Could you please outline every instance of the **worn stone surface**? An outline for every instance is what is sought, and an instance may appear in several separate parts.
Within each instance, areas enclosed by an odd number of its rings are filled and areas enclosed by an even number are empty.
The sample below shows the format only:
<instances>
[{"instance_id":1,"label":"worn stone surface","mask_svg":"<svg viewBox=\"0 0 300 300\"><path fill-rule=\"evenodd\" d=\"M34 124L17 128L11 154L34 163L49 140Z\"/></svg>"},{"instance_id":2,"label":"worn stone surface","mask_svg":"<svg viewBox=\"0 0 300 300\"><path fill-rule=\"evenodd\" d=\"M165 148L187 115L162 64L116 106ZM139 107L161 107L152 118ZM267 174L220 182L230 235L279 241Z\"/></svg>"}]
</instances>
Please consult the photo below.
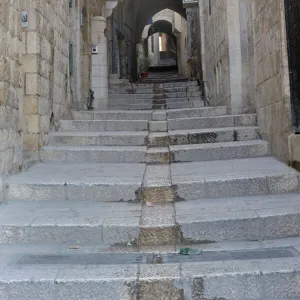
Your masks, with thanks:
<instances>
[{"instance_id":1,"label":"worn stone surface","mask_svg":"<svg viewBox=\"0 0 300 300\"><path fill-rule=\"evenodd\" d=\"M6 190L8 199L39 200L61 200L65 199L74 200L118 201L125 200L135 200L137 196L135 192L141 188L145 168L145 164L77 164L60 163L48 165L38 165L32 168L26 173L10 177L7 182L8 186Z\"/></svg>"},{"instance_id":2,"label":"worn stone surface","mask_svg":"<svg viewBox=\"0 0 300 300\"><path fill-rule=\"evenodd\" d=\"M23 135L24 122L23 113L23 101L22 101L24 85L24 75L22 67L22 51L21 22L19 16L22 9L19 2L7 3L2 4L1 9L2 13L0 23L1 40L0 53L0 105L0 177L5 176L9 173L14 172L18 172L22 165Z\"/></svg>"},{"instance_id":3,"label":"worn stone surface","mask_svg":"<svg viewBox=\"0 0 300 300\"><path fill-rule=\"evenodd\" d=\"M222 161L204 162L182 163L172 164L171 168L172 184L177 186L177 192L180 197L187 200L194 200L205 197L240 196L248 195L273 194L284 192L298 191L298 173L284 164L273 158L255 158L251 159L242 159Z\"/></svg>"}]
</instances>

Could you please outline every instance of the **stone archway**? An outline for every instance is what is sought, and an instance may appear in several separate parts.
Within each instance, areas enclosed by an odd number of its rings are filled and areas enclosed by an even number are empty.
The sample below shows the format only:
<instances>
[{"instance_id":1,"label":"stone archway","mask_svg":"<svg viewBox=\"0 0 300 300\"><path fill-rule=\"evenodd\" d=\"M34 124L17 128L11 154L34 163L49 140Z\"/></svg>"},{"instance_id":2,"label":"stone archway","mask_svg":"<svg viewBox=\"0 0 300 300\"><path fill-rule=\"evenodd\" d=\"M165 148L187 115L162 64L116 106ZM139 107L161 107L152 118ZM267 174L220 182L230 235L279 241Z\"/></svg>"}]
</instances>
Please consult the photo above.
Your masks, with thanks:
<instances>
[{"instance_id":1,"label":"stone archway","mask_svg":"<svg viewBox=\"0 0 300 300\"><path fill-rule=\"evenodd\" d=\"M136 11L136 34L138 37L142 35L144 28L151 17L155 16L156 14L165 9L168 9L173 11L179 14L180 15L184 18L186 18L186 13L184 8L183 7L182 0L154 0L150 1L144 0L133 0L135 1Z\"/></svg>"}]
</instances>

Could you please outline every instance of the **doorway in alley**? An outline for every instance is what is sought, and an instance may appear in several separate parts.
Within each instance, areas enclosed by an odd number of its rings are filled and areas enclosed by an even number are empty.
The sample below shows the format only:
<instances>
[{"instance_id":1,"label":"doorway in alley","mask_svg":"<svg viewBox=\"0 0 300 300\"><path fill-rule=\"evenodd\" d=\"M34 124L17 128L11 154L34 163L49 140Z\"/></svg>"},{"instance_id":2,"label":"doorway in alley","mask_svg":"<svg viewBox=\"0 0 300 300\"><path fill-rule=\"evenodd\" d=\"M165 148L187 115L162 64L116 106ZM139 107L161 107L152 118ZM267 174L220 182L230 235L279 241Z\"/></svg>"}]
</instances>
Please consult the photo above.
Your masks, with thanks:
<instances>
[{"instance_id":1,"label":"doorway in alley","mask_svg":"<svg viewBox=\"0 0 300 300\"><path fill-rule=\"evenodd\" d=\"M300 54L299 56L300 50L300 0L285 0L286 25L287 29L288 54L289 62L290 85L291 91L291 102L292 110L293 124L295 128L295 132L300 133Z\"/></svg>"}]
</instances>

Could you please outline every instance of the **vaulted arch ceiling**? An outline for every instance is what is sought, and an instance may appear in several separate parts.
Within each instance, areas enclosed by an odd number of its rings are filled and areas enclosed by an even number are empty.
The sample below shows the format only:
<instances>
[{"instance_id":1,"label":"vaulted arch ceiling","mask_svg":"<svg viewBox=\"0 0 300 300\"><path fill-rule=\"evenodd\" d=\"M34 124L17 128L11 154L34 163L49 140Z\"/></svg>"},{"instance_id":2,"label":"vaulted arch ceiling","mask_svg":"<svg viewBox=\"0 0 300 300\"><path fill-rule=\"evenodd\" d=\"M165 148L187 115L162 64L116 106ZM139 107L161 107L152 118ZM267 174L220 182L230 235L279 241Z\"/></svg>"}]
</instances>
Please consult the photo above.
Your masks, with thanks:
<instances>
[{"instance_id":1,"label":"vaulted arch ceiling","mask_svg":"<svg viewBox=\"0 0 300 300\"><path fill-rule=\"evenodd\" d=\"M147 36L149 37L153 34L158 33L163 33L167 34L172 37L173 40L176 46L176 38L173 34L172 29L172 23L171 23L168 21L163 20L159 20L155 22L148 28L148 32Z\"/></svg>"},{"instance_id":2,"label":"vaulted arch ceiling","mask_svg":"<svg viewBox=\"0 0 300 300\"><path fill-rule=\"evenodd\" d=\"M137 32L136 33L137 37L143 36L142 35L142 33L145 26L151 18L152 17L159 12L165 9L169 9L174 11L181 15L182 17L186 18L185 8L184 10L182 0L134 0L136 12L136 28Z\"/></svg>"}]
</instances>

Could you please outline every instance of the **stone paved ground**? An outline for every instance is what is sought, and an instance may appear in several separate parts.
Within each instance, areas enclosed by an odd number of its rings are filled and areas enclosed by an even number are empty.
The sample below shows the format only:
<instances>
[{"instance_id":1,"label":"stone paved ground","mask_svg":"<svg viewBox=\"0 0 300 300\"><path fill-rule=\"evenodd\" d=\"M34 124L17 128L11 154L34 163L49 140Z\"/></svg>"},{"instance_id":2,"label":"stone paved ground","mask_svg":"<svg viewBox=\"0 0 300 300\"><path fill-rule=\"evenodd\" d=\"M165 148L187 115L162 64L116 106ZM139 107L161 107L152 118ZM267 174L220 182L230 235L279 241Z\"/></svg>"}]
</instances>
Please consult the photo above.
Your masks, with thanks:
<instances>
[{"instance_id":1,"label":"stone paved ground","mask_svg":"<svg viewBox=\"0 0 300 300\"><path fill-rule=\"evenodd\" d=\"M111 88L110 94L112 107L109 111L73 112L73 120L61 120L59 131L51 133L50 144L41 148L41 163L32 167L28 171L11 177L4 183L6 204L0 209L0 300L32 299L36 300L51 299L109 300L198 299L300 299L299 277L300 221L299 173L270 156L270 145L261 139L255 115L227 115L227 107L203 107L197 84L173 78L176 82L157 83L158 79L165 81L164 75L150 83ZM199 261L193 256L174 261L174 254L182 248L193 248L205 252L204 257L212 257L210 262ZM245 259L237 259L233 251L240 251ZM232 251L226 255L220 251ZM216 261L216 256L225 258ZM262 252L268 257L258 256ZM107 256L97 256L104 252ZM120 111L119 102L123 103Z\"/></svg>"}]
</instances>

